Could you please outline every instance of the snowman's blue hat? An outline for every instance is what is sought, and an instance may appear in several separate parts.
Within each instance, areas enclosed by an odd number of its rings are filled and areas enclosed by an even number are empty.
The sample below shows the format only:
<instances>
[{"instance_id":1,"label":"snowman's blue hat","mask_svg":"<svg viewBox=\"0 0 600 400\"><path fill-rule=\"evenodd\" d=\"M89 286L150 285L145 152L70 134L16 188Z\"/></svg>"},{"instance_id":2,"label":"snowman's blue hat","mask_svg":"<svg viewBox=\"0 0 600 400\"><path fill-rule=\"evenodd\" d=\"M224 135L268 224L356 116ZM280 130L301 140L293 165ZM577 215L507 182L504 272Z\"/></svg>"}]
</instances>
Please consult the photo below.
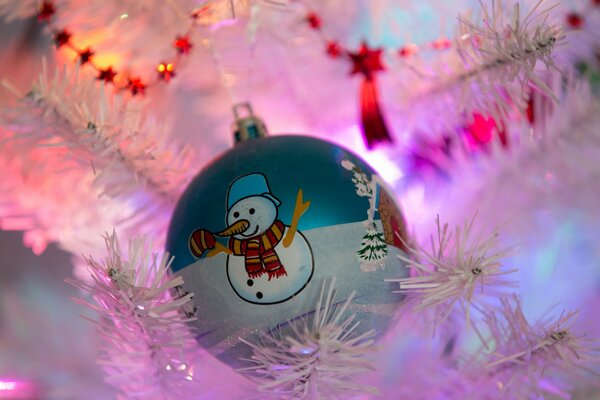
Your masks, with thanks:
<instances>
[{"instance_id":1,"label":"snowman's blue hat","mask_svg":"<svg viewBox=\"0 0 600 400\"><path fill-rule=\"evenodd\" d=\"M233 181L228 190L227 197L227 209L229 210L239 201L245 198L256 196L260 196L270 199L277 207L281 204L279 200L272 195L265 176L259 173L250 173L239 177L234 181Z\"/></svg>"}]
</instances>

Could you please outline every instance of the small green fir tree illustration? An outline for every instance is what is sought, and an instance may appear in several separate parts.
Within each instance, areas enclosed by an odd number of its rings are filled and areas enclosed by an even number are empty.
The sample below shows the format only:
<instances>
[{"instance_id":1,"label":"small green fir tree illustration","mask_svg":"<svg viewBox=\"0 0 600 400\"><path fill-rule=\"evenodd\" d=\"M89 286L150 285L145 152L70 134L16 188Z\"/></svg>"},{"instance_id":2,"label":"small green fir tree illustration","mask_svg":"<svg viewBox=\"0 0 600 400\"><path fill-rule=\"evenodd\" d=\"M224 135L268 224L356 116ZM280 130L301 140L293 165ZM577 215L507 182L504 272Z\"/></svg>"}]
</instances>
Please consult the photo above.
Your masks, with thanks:
<instances>
[{"instance_id":1,"label":"small green fir tree illustration","mask_svg":"<svg viewBox=\"0 0 600 400\"><path fill-rule=\"evenodd\" d=\"M373 222L369 222L366 233L362 238L361 247L357 252L359 259L363 261L361 268L366 271L372 271L378 269L379 267L383 267L383 261L388 253L388 247L382 232L378 231L376 226Z\"/></svg>"}]
</instances>

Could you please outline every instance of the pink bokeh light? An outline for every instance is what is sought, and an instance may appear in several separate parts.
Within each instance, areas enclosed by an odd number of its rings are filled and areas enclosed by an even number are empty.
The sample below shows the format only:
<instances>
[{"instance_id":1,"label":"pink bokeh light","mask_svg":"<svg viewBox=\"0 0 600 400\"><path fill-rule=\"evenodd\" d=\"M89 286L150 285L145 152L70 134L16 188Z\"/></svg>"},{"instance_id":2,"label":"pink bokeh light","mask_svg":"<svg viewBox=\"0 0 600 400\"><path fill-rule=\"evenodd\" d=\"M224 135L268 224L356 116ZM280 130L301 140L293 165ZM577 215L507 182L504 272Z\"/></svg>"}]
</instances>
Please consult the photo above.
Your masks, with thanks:
<instances>
[{"instance_id":1,"label":"pink bokeh light","mask_svg":"<svg viewBox=\"0 0 600 400\"><path fill-rule=\"evenodd\" d=\"M41 394L37 385L32 382L21 380L17 380L9 378L0 378L0 399L20 399L39 399Z\"/></svg>"}]
</instances>

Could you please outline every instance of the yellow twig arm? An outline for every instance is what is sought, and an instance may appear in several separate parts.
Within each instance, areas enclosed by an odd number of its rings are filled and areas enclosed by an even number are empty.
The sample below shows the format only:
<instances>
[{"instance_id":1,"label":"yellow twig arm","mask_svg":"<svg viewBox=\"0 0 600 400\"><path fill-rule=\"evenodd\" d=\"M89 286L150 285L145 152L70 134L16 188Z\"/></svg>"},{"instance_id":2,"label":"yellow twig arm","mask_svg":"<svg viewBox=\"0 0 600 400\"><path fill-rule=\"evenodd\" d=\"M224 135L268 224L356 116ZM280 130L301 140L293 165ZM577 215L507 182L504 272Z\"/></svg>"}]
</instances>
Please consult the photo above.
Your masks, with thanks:
<instances>
[{"instance_id":1,"label":"yellow twig arm","mask_svg":"<svg viewBox=\"0 0 600 400\"><path fill-rule=\"evenodd\" d=\"M283 244L286 248L290 246L294 240L300 218L308 209L310 206L310 201L303 202L303 193L302 189L299 189L298 192L295 206L291 224L283 240Z\"/></svg>"}]
</instances>

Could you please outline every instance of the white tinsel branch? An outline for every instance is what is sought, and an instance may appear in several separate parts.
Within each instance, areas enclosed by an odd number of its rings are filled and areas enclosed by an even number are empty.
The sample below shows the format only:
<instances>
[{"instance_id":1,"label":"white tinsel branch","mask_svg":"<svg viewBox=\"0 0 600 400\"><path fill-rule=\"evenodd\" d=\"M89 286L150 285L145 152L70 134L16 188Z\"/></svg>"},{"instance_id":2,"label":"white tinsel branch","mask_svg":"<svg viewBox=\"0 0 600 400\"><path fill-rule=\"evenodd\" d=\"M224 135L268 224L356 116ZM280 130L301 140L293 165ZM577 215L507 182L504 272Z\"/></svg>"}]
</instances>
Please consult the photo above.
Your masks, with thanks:
<instances>
[{"instance_id":1,"label":"white tinsel branch","mask_svg":"<svg viewBox=\"0 0 600 400\"><path fill-rule=\"evenodd\" d=\"M487 381L488 386L497 388L499 395L513 398L531 398L541 396L545 393L560 393L568 390L562 377L589 379L597 385L600 374L595 370L600 364L600 341L587 338L577 333L573 326L577 312L563 313L557 318L546 317L531 323L525 316L521 307L521 302L514 294L512 298L502 298L500 311L486 311L483 322L490 333L489 338L484 342L485 348L474 357L483 357L483 368L478 368L472 374L479 380ZM482 363L470 361L471 367Z\"/></svg>"},{"instance_id":2,"label":"white tinsel branch","mask_svg":"<svg viewBox=\"0 0 600 400\"><path fill-rule=\"evenodd\" d=\"M193 295L189 293L179 297L173 297L173 291L184 283L182 277L170 278L168 272L172 259L166 254L159 258L156 254L150 255L150 246L145 239L130 240L128 253L121 252L116 234L106 235L107 256L101 263L86 257L92 279L90 284L68 279L66 281L90 294L93 302L82 298L73 300L90 308L100 314L100 319L95 321L97 333L104 341L100 362L108 375L108 382L120 390L126 398L176 399L193 397L199 395L201 388L194 383L193 370L196 342L192 333L186 323L194 319L186 317L182 310L191 300Z\"/></svg>"},{"instance_id":3,"label":"white tinsel branch","mask_svg":"<svg viewBox=\"0 0 600 400\"><path fill-rule=\"evenodd\" d=\"M553 52L556 46L563 43L565 37L559 25L549 21L549 13L553 7L541 10L544 0L540 0L523 18L521 3L515 3L511 13L507 13L504 0L491 1L490 9L480 1L483 17L481 24L460 17L461 26L461 36L456 42L459 55L466 69L452 80L468 90L471 85L479 89L480 96L468 96L473 102L471 109L475 108L480 112L484 111L500 122L507 119L511 110L515 105L524 111L526 105L525 98L531 84L550 98L557 99L552 92L536 74L537 63L543 63L547 69L553 69L560 72L553 62Z\"/></svg>"},{"instance_id":4,"label":"white tinsel branch","mask_svg":"<svg viewBox=\"0 0 600 400\"><path fill-rule=\"evenodd\" d=\"M124 102L122 96L116 95L109 99L103 86L98 87L98 82L79 75L79 68L57 70L53 76L49 76L44 60L42 66L43 71L26 96L22 96L17 106L4 109L0 117L0 123L18 134L13 139L21 145L20 149L38 146L54 148L63 147L71 150L70 158L77 160L87 169L93 168L98 182L103 186L106 193L111 196L130 193L141 184L148 188L154 193L173 201L188 178L184 173L190 158L190 146L172 150L166 134L161 134L152 121L144 121L141 111Z\"/></svg>"},{"instance_id":5,"label":"white tinsel branch","mask_svg":"<svg viewBox=\"0 0 600 400\"><path fill-rule=\"evenodd\" d=\"M504 0L491 2L491 10L480 1L483 17L481 23L476 23L464 18L460 18L462 32L460 38L456 41L458 53L466 69L455 77L453 81L469 91L473 86L480 92L479 96L471 95L467 96L473 103L469 108L485 112L499 121L505 121L515 105L522 111L526 108L525 98L531 84L547 96L556 99L552 92L536 74L537 63L542 63L549 69L558 70L552 58L555 47L563 42L565 37L559 25L549 21L549 13L552 8L541 9L545 0L541 0L523 18L521 5L516 2L512 10L512 14L506 13Z\"/></svg>"},{"instance_id":6,"label":"white tinsel branch","mask_svg":"<svg viewBox=\"0 0 600 400\"><path fill-rule=\"evenodd\" d=\"M17 96L15 104L5 105L0 110L0 140L3 150L0 159L2 170L2 185L8 189L0 193L0 226L34 232L42 250L47 241L57 240L64 249L77 253L93 251L97 241L91 239L90 226L106 230L114 226L131 234L149 233L158 242L163 238L167 222L177 197L189 180L195 169L189 167L192 155L189 147L173 148L172 138L153 126L152 120L144 119L142 111L125 102L119 94L107 99L106 92L90 79L81 77L77 67L69 72L66 68L49 77L44 63L44 70L27 95L23 95L6 81L2 84Z\"/></svg>"},{"instance_id":7,"label":"white tinsel branch","mask_svg":"<svg viewBox=\"0 0 600 400\"><path fill-rule=\"evenodd\" d=\"M505 276L518 270L504 270L501 261L512 249L501 247L498 232L494 231L486 237L482 232L476 236L472 233L475 217L470 221L465 221L463 228L456 226L453 233L446 224L442 227L438 216L436 220L437 236L431 236L430 250L424 246L407 244L408 250L407 256L401 254L397 257L406 263L413 276L406 278L385 280L399 284L398 293L406 293L411 295L402 307L409 307L416 311L430 309L434 311L436 327L446 320L456 305L460 305L465 311L468 326L470 322L471 308L481 309L485 308L483 300L497 297L503 290L518 285L515 281L507 280Z\"/></svg>"},{"instance_id":8,"label":"white tinsel branch","mask_svg":"<svg viewBox=\"0 0 600 400\"><path fill-rule=\"evenodd\" d=\"M454 50L448 57L428 70L424 69L408 83L413 87L420 87L418 91L410 90L404 102L413 114L416 103L425 108L429 117L422 118L424 113L419 113L418 130L437 134L468 125L472 119L474 113L492 117L496 122L499 130L504 128L509 122L515 111L524 112L527 107L527 99L531 91L535 90L556 101L557 97L544 81L549 75L561 73L554 60L556 48L566 42L561 26L550 18L552 7L544 8L544 0L539 1L525 14L521 2L516 2L512 8L506 0L489 2L480 2L482 18L459 16L459 31L455 40Z\"/></svg>"},{"instance_id":9,"label":"white tinsel branch","mask_svg":"<svg viewBox=\"0 0 600 400\"><path fill-rule=\"evenodd\" d=\"M355 377L374 368L364 357L375 350L373 345L374 329L360 334L356 333L359 322L354 321L354 315L342 318L352 301L353 294L342 304L335 304L335 279L327 289L324 281L311 322L306 318L289 322L290 332L285 334L280 329L272 334L262 336L257 344L240 339L253 349L253 356L249 361L257 365L242 370L257 376L261 393L271 396L285 398L342 398L353 395L378 393L376 389L357 382Z\"/></svg>"},{"instance_id":10,"label":"white tinsel branch","mask_svg":"<svg viewBox=\"0 0 600 400\"><path fill-rule=\"evenodd\" d=\"M19 19L24 19L35 15L38 10L40 3L38 0L21 0L17 1L13 0L0 0L0 16L3 16L6 20L8 22Z\"/></svg>"},{"instance_id":11,"label":"white tinsel branch","mask_svg":"<svg viewBox=\"0 0 600 400\"><path fill-rule=\"evenodd\" d=\"M533 129L515 128L518 140L510 151L493 148L486 157L480 157L475 164L470 160L454 159L459 163L448 169L452 182L461 182L460 187L446 195L449 202L464 208L465 212L481 204L488 204L480 210L481 219L502 223L498 218L498 208L510 210L511 226L529 230L528 226L536 226L536 216L531 210L550 209L562 213L566 210L576 210L583 215L597 215L598 185L594 184L600 173L598 159L600 152L600 131L597 127L600 122L600 102L594 96L586 83L570 77L566 84L558 78L552 83L558 88L554 91L561 94L560 105L556 106L540 95L534 96L535 120ZM594 224L596 219L592 219L588 222Z\"/></svg>"}]
</instances>

